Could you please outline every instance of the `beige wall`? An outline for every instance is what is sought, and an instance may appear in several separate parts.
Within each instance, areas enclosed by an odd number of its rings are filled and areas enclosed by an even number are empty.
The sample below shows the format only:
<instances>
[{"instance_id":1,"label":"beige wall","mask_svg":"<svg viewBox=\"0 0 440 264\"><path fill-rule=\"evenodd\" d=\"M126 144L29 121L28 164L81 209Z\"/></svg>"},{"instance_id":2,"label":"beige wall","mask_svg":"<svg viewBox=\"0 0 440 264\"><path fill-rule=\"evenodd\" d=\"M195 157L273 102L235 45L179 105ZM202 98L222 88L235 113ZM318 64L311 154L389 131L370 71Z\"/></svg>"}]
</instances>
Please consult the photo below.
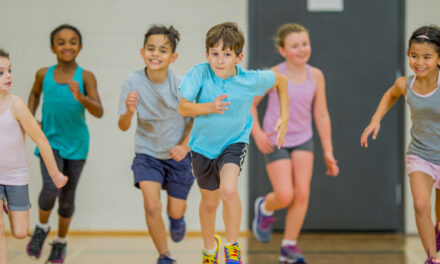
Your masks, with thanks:
<instances>
[{"instance_id":1,"label":"beige wall","mask_svg":"<svg viewBox=\"0 0 440 264\"><path fill-rule=\"evenodd\" d=\"M182 36L178 49L179 57L177 61L171 68L182 76L193 65L204 61L204 36L211 26L226 21L235 21L247 33L247 1L225 0L221 1L205 0L96 0L92 1L80 0L0 0L0 45L11 53L14 75L13 92L26 101L35 73L38 68L56 63L55 57L49 50L49 32L60 23L70 23L78 27L83 34L84 46L77 60L85 68L90 70L96 75L98 82L98 89L106 112L101 120L87 115L91 138L91 150L77 192L77 210L71 226L72 230L146 230L141 193L132 186L133 179L130 167L134 152L134 129L124 133L117 128L117 109L121 83L129 73L144 66L139 53L147 27L151 24L158 23L168 25L173 24L180 32ZM30 195L33 206L31 210L31 226L36 222L38 206L37 201L41 185L41 179L38 159L32 154L35 144L27 138L27 149L30 171ZM200 230L198 214L198 204L201 198L195 184L188 199L187 221L189 230ZM247 208L247 169L240 176L239 188L243 202L243 208ZM246 229L247 211L243 210L242 230ZM224 228L219 210L217 227L221 230ZM56 210L51 219L52 227L56 229ZM245 60L242 65L247 65Z\"/></svg>"},{"instance_id":2,"label":"beige wall","mask_svg":"<svg viewBox=\"0 0 440 264\"><path fill-rule=\"evenodd\" d=\"M406 13L406 26L405 49L409 48L407 43L413 31L422 26L433 24L440 25L440 18L439 14L440 6L440 1L436 0L407 0ZM417 233L417 229L416 227L412 196L410 190L408 177L405 175L406 186L405 189L405 229L407 233ZM406 123L405 128L406 136L405 143L405 147L408 146L410 139L409 130L410 132L411 123L408 106L406 107L405 116ZM413 74L408 65L408 61L406 58L406 75L410 75ZM433 209L432 211L434 220L434 194L432 197Z\"/></svg>"}]
</instances>

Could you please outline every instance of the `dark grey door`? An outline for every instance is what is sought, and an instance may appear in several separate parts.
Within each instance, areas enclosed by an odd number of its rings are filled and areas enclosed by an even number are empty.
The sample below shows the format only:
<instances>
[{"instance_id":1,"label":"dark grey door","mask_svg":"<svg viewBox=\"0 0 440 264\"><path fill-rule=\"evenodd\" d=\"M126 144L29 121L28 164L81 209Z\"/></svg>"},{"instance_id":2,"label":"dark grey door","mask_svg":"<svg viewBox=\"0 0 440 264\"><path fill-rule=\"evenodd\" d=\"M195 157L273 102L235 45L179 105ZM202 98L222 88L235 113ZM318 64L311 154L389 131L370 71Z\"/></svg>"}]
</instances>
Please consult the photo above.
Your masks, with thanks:
<instances>
[{"instance_id":1,"label":"dark grey door","mask_svg":"<svg viewBox=\"0 0 440 264\"><path fill-rule=\"evenodd\" d=\"M332 127L335 156L339 162L340 174L337 178L327 177L319 138L315 129L315 164L311 187L311 195L308 213L304 225L305 230L402 230L403 226L402 194L404 149L403 142L403 100L399 101L383 120L379 137L366 149L360 149L360 134L368 123L383 94L393 83L397 75L403 72L404 50L403 30L404 24L403 0L344 1L344 11L337 13L315 13L307 12L307 0L249 0L249 27L250 69L269 67L282 61L273 44L273 39L279 26L288 22L294 22L304 25L311 31L312 55L310 63L323 71L326 79L328 106L332 121ZM249 152L250 162L250 185L249 200L251 206L257 197L270 191L271 187L267 177L263 157L252 141ZM275 225L275 229L283 229L285 211L277 212L279 220ZM261 119L266 106L264 102L259 109ZM249 206L250 223L253 217L253 207Z\"/></svg>"}]
</instances>

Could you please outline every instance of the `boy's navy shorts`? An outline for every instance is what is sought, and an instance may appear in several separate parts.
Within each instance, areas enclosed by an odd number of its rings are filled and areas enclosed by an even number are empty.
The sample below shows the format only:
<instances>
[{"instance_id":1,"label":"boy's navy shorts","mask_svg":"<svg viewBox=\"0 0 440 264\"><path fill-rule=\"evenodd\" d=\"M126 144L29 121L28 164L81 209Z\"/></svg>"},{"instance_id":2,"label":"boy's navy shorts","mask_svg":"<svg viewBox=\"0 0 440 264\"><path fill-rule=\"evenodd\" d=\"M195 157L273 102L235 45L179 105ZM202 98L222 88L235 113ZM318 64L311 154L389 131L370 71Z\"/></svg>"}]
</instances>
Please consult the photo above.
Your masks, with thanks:
<instances>
[{"instance_id":1,"label":"boy's navy shorts","mask_svg":"<svg viewBox=\"0 0 440 264\"><path fill-rule=\"evenodd\" d=\"M152 181L160 183L162 185L162 189L166 190L169 196L180 199L186 200L190 189L194 181L194 177L192 171L190 154L187 155L182 161L178 162L172 159L158 159L146 154L137 153L133 161L132 169L134 173L134 183L137 188L139 188L139 183L143 181Z\"/></svg>"}]
</instances>

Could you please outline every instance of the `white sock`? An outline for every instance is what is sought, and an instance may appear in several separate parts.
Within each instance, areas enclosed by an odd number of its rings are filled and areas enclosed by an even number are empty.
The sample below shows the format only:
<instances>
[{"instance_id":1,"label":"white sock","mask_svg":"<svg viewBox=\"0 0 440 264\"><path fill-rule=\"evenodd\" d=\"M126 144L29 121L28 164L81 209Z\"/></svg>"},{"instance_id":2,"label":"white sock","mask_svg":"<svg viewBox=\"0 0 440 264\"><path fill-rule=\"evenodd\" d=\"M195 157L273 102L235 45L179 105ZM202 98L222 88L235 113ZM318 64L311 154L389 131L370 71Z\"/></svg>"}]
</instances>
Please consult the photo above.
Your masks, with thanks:
<instances>
[{"instance_id":1,"label":"white sock","mask_svg":"<svg viewBox=\"0 0 440 264\"><path fill-rule=\"evenodd\" d=\"M67 243L67 237L64 237L62 238L58 236L53 240L60 243L65 244Z\"/></svg>"},{"instance_id":2,"label":"white sock","mask_svg":"<svg viewBox=\"0 0 440 264\"><path fill-rule=\"evenodd\" d=\"M287 246L294 246L298 243L294 240L289 240L283 239L282 242L282 247Z\"/></svg>"},{"instance_id":3,"label":"white sock","mask_svg":"<svg viewBox=\"0 0 440 264\"><path fill-rule=\"evenodd\" d=\"M39 222L38 221L37 226L41 228L46 232L48 232L50 225L49 227L49 223L43 224Z\"/></svg>"},{"instance_id":4,"label":"white sock","mask_svg":"<svg viewBox=\"0 0 440 264\"><path fill-rule=\"evenodd\" d=\"M209 249L211 250L204 249L204 252L209 255L214 255L216 251L216 247L213 249Z\"/></svg>"},{"instance_id":5,"label":"white sock","mask_svg":"<svg viewBox=\"0 0 440 264\"><path fill-rule=\"evenodd\" d=\"M263 203L261 203L260 209L263 214L263 215L268 216L272 216L274 212L275 211L270 211L266 209L266 201L263 201Z\"/></svg>"}]
</instances>

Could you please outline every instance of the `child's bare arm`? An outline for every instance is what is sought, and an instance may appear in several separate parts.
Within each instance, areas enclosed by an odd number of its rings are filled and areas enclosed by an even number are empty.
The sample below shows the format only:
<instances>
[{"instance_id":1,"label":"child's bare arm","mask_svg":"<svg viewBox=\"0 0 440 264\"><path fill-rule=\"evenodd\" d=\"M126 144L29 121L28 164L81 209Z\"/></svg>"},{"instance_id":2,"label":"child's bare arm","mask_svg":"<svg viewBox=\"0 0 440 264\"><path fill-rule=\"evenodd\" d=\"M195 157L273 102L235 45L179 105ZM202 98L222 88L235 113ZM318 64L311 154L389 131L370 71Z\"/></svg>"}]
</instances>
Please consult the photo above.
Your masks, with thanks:
<instances>
[{"instance_id":1,"label":"child's bare arm","mask_svg":"<svg viewBox=\"0 0 440 264\"><path fill-rule=\"evenodd\" d=\"M97 88L97 82L95 77L92 72L87 71L83 71L83 77L85 93L83 95L80 91L78 82L71 80L67 83L75 99L79 101L89 112L89 113L98 118L102 117L104 112L100 99Z\"/></svg>"},{"instance_id":2,"label":"child's bare arm","mask_svg":"<svg viewBox=\"0 0 440 264\"><path fill-rule=\"evenodd\" d=\"M369 135L373 133L372 138L375 139L380 129L380 123L382 119L389 110L397 101L401 95L406 95L407 77L399 77L391 87L386 91L381 100L374 115L373 116L369 125L366 127L361 136L361 147L368 147L368 139Z\"/></svg>"},{"instance_id":3,"label":"child's bare arm","mask_svg":"<svg viewBox=\"0 0 440 264\"><path fill-rule=\"evenodd\" d=\"M182 98L179 104L178 109L178 113L183 116L196 116L214 113L219 114L224 114L224 111L228 111L228 105L230 105L230 102L223 102L228 96L224 94L217 97L213 102L207 103L194 103L189 101L184 98Z\"/></svg>"},{"instance_id":4,"label":"child's bare arm","mask_svg":"<svg viewBox=\"0 0 440 264\"><path fill-rule=\"evenodd\" d=\"M184 133L179 143L170 150L170 154L173 159L177 161L180 161L184 159L189 151L190 151L190 147L188 145L193 123L193 118L190 122L186 123Z\"/></svg>"},{"instance_id":5,"label":"child's bare arm","mask_svg":"<svg viewBox=\"0 0 440 264\"><path fill-rule=\"evenodd\" d=\"M125 99L126 111L124 114L120 115L118 123L119 128L123 131L130 129L132 117L136 111L137 106L138 102L138 93L135 89L135 91L129 93Z\"/></svg>"},{"instance_id":6,"label":"child's bare arm","mask_svg":"<svg viewBox=\"0 0 440 264\"><path fill-rule=\"evenodd\" d=\"M25 104L20 98L16 98L13 103L11 108L14 116L18 121L25 131L29 136L37 145L40 151L40 153L47 168L50 176L57 187L60 188L66 184L68 178L61 173L58 168L51 148L47 139L41 129L38 123L33 116Z\"/></svg>"},{"instance_id":7,"label":"child's bare arm","mask_svg":"<svg viewBox=\"0 0 440 264\"><path fill-rule=\"evenodd\" d=\"M38 107L40 101L40 97L42 92L42 86L45 74L46 74L47 70L47 68L43 68L39 70L38 70L35 76L35 79L30 93L28 99L28 105L29 109L33 116L34 115L35 115L36 110Z\"/></svg>"},{"instance_id":8,"label":"child's bare arm","mask_svg":"<svg viewBox=\"0 0 440 264\"><path fill-rule=\"evenodd\" d=\"M287 133L287 124L289 117L289 98L287 84L287 78L283 75L279 73L275 72L275 82L274 87L276 87L280 106L280 116L276 124L275 131L278 131L277 138L276 142L278 147L284 146L286 133Z\"/></svg>"}]
</instances>

